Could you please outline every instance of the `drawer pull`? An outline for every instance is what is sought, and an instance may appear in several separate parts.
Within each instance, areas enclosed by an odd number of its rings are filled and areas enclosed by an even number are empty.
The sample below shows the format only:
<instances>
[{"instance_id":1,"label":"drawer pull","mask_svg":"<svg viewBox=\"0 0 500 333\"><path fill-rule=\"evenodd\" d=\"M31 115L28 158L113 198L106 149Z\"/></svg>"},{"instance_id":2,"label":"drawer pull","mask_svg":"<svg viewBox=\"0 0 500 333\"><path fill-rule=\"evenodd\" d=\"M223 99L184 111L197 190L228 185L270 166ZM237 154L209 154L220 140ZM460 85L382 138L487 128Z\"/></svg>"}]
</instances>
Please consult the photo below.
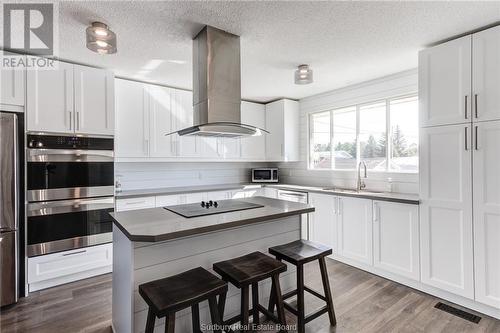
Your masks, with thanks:
<instances>
[{"instance_id":1,"label":"drawer pull","mask_svg":"<svg viewBox=\"0 0 500 333\"><path fill-rule=\"evenodd\" d=\"M124 203L127 205L141 204L145 204L147 202L144 200L142 201L126 202Z\"/></svg>"},{"instance_id":2,"label":"drawer pull","mask_svg":"<svg viewBox=\"0 0 500 333\"><path fill-rule=\"evenodd\" d=\"M69 256L79 254L85 253L88 251L86 250L82 250L80 251L73 252L71 253L66 253L62 255L64 256Z\"/></svg>"}]
</instances>

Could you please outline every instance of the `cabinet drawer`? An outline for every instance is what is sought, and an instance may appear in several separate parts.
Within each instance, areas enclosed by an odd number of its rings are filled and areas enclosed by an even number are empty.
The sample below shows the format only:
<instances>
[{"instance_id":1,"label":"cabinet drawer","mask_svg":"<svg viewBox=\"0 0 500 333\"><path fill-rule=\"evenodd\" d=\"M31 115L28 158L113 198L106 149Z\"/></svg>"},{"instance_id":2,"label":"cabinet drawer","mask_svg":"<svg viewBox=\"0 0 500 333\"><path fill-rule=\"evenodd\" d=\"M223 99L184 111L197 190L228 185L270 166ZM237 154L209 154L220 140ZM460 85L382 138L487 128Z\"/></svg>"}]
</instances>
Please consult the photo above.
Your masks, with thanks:
<instances>
[{"instance_id":1,"label":"cabinet drawer","mask_svg":"<svg viewBox=\"0 0 500 333\"><path fill-rule=\"evenodd\" d=\"M47 280L59 278L84 272L112 265L112 243L67 251L46 255L30 258L28 258L28 283L34 283Z\"/></svg>"},{"instance_id":2,"label":"cabinet drawer","mask_svg":"<svg viewBox=\"0 0 500 333\"><path fill-rule=\"evenodd\" d=\"M155 201L155 196L147 196L149 197L144 197L124 199L117 199L116 202L116 210L118 211L122 211L133 210L138 209L153 208L157 205L155 205L156 199Z\"/></svg>"}]
</instances>

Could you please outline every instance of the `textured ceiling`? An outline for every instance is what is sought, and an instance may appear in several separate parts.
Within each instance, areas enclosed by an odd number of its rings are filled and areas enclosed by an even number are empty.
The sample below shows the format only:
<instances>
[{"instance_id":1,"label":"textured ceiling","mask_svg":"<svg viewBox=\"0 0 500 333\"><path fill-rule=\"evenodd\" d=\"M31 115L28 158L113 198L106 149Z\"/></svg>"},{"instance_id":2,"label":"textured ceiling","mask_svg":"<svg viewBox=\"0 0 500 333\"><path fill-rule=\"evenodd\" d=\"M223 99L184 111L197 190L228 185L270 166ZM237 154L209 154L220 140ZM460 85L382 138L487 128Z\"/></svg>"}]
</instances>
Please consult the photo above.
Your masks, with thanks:
<instances>
[{"instance_id":1,"label":"textured ceiling","mask_svg":"<svg viewBox=\"0 0 500 333\"><path fill-rule=\"evenodd\" d=\"M112 69L117 75L178 87L192 89L191 38L206 24L241 36L242 90L243 98L262 102L284 97L297 99L348 85L416 67L418 51L431 43L487 25L500 20L500 2L326 2L238 1L210 2L172 1L161 2L143 1L100 1L96 2L69 1L59 3L60 58ZM85 48L85 28L93 20L105 21L118 35L118 51L116 55L98 55ZM314 84L299 87L293 83L293 70L301 63L310 64L314 72Z\"/></svg>"}]
</instances>

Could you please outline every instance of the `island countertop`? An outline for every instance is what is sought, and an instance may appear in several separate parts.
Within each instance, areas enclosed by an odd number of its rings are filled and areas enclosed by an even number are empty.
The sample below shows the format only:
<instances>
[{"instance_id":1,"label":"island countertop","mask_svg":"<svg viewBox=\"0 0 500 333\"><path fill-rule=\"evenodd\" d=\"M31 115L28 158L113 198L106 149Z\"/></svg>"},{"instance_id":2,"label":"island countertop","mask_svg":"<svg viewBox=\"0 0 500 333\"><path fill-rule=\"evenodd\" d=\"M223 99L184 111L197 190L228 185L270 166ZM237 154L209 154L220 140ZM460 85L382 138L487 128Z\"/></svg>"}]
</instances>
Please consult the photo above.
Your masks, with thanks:
<instances>
[{"instance_id":1,"label":"island countertop","mask_svg":"<svg viewBox=\"0 0 500 333\"><path fill-rule=\"evenodd\" d=\"M253 197L242 199L231 199L235 200L249 202L263 205L264 207L232 212L223 213L191 218L185 218L177 214L160 207L156 208L117 212L111 213L114 223L126 236L130 241L145 242L157 242L169 240L210 232L253 224L306 213L313 212L315 208L310 205L263 197Z\"/></svg>"}]
</instances>

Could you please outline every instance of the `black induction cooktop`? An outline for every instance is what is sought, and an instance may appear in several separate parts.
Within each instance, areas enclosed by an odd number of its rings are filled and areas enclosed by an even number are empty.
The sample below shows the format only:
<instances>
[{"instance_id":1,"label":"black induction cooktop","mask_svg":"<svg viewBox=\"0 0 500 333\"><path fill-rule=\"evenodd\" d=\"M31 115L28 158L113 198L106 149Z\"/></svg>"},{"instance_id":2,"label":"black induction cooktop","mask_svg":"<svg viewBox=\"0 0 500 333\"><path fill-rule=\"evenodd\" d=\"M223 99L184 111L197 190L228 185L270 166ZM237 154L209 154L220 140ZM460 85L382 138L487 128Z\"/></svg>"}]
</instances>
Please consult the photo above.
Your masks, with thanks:
<instances>
[{"instance_id":1,"label":"black induction cooktop","mask_svg":"<svg viewBox=\"0 0 500 333\"><path fill-rule=\"evenodd\" d=\"M223 213L245 210L258 208L265 207L262 205L253 203L239 200L225 200L215 201L210 200L198 203L177 205L164 207L164 209L168 210L186 218L198 217Z\"/></svg>"}]
</instances>

